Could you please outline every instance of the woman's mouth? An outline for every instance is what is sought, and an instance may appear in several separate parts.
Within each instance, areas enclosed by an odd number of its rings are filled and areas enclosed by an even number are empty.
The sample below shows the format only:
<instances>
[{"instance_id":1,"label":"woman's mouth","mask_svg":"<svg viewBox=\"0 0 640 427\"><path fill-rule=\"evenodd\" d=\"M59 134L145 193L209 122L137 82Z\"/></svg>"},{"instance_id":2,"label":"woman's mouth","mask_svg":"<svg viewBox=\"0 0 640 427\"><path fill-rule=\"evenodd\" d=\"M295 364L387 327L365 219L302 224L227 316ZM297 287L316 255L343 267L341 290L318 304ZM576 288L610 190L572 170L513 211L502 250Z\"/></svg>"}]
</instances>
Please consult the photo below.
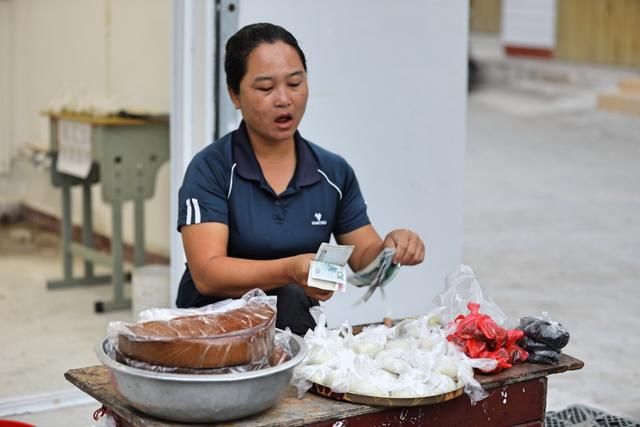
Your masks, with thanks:
<instances>
[{"instance_id":1,"label":"woman's mouth","mask_svg":"<svg viewBox=\"0 0 640 427\"><path fill-rule=\"evenodd\" d=\"M293 118L292 114L286 113L288 114L282 114L277 116L275 120L276 123L279 127L284 128L288 127L292 122Z\"/></svg>"}]
</instances>

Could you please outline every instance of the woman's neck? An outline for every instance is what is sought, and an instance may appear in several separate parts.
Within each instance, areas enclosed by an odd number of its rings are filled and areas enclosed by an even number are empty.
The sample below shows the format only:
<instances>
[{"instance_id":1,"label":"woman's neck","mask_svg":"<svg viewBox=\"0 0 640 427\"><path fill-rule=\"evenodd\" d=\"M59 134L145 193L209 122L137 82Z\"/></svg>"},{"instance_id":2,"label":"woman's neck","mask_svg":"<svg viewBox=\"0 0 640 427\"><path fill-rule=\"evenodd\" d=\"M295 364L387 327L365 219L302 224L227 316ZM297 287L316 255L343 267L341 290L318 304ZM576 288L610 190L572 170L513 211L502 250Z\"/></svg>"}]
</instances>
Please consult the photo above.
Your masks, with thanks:
<instances>
[{"instance_id":1,"label":"woman's neck","mask_svg":"<svg viewBox=\"0 0 640 427\"><path fill-rule=\"evenodd\" d=\"M254 134L250 129L247 129L250 142L251 145L256 157L261 164L264 162L269 164L287 162L293 158L295 163L295 142L293 137L286 140L275 142L268 142L264 140L258 135Z\"/></svg>"},{"instance_id":2,"label":"woman's neck","mask_svg":"<svg viewBox=\"0 0 640 427\"><path fill-rule=\"evenodd\" d=\"M249 129L248 131L250 142L263 174L267 182L276 194L283 193L294 176L296 165L296 155L295 142L294 138L276 142L268 142L253 134Z\"/></svg>"}]
</instances>

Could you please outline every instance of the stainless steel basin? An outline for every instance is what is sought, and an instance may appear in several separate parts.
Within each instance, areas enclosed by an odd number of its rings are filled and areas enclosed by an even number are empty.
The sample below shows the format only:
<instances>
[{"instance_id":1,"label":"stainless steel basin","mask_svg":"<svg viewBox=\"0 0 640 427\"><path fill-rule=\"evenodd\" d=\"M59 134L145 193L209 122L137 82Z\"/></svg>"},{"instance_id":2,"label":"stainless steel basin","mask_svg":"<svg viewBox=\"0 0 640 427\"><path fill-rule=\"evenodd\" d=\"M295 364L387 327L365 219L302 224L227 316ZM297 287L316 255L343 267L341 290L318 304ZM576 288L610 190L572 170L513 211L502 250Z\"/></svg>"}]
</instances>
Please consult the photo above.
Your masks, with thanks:
<instances>
[{"instance_id":1,"label":"stainless steel basin","mask_svg":"<svg viewBox=\"0 0 640 427\"><path fill-rule=\"evenodd\" d=\"M292 334L290 343L292 352L292 359L280 365L260 370L241 373L225 374L182 374L154 372L131 367L118 362L105 353L106 338L96 346L97 358L110 370L112 380L117 391L134 407L144 413L167 420L186 422L216 422L232 420L258 413L276 404L282 394L287 388L295 367L302 361L306 354L307 348L303 340Z\"/></svg>"}]
</instances>

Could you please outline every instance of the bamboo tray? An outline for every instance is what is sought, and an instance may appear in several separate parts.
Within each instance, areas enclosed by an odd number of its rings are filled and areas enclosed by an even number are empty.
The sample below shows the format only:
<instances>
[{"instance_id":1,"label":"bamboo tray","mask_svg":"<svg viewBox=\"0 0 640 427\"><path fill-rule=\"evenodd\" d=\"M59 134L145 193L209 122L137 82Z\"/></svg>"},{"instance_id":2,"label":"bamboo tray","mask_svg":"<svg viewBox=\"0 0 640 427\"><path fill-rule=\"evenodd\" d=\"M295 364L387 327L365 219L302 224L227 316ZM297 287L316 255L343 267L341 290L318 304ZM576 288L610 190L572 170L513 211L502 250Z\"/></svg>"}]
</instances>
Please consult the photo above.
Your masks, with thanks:
<instances>
[{"instance_id":1,"label":"bamboo tray","mask_svg":"<svg viewBox=\"0 0 640 427\"><path fill-rule=\"evenodd\" d=\"M328 387L316 383L312 383L311 391L319 395L336 400L353 403L374 406L397 407L407 407L427 405L439 403L454 399L464 394L462 385L457 389L447 393L436 395L422 397L408 398L401 398L379 397L355 394L353 393L335 393Z\"/></svg>"}]
</instances>

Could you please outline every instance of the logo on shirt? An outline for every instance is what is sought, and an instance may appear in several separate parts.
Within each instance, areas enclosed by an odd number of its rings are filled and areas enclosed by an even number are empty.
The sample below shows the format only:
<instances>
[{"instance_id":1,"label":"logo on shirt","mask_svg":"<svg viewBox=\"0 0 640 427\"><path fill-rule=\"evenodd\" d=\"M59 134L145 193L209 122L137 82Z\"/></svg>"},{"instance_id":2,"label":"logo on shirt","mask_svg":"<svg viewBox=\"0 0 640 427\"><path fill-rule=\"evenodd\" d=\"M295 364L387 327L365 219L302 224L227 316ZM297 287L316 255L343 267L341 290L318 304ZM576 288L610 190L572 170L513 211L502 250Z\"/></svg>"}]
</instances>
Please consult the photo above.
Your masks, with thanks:
<instances>
[{"instance_id":1,"label":"logo on shirt","mask_svg":"<svg viewBox=\"0 0 640 427\"><path fill-rule=\"evenodd\" d=\"M314 225L327 225L327 221L326 220L322 220L322 214L318 212L317 212L314 214L315 220L311 221L311 224Z\"/></svg>"}]
</instances>

